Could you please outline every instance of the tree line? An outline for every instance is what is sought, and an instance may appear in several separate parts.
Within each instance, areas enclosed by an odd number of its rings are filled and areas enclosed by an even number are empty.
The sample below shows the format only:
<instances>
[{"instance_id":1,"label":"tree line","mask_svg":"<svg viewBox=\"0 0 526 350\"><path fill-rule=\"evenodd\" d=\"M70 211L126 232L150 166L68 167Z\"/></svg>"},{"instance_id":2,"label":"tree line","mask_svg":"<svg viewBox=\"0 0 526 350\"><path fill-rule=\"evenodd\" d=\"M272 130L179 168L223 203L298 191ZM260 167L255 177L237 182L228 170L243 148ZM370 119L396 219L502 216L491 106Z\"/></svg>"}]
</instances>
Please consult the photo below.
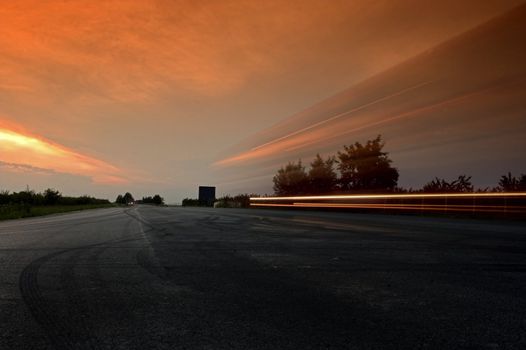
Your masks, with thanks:
<instances>
[{"instance_id":1,"label":"tree line","mask_svg":"<svg viewBox=\"0 0 526 350\"><path fill-rule=\"evenodd\" d=\"M318 154L310 163L308 171L301 161L289 163L279 169L273 179L273 187L275 195L280 196L334 194L344 193L399 192L423 192L427 193L462 192L475 192L474 187L471 182L471 176L461 175L456 179L449 181L437 177L427 183L420 189L405 189L398 186L399 173L397 168L392 166L392 161L384 150L385 144L380 134L375 139L369 140L364 144L357 142L353 144L343 146L343 150L334 155L324 158ZM477 191L510 191L526 191L526 173L516 177L509 173L500 178L498 186L493 188L477 189Z\"/></svg>"},{"instance_id":2,"label":"tree line","mask_svg":"<svg viewBox=\"0 0 526 350\"><path fill-rule=\"evenodd\" d=\"M231 195L227 195L217 198L214 202L214 207L225 208L246 208L250 206L250 197L259 196L255 194L238 194L233 196ZM182 207L197 207L201 206L205 207L209 204L198 201L200 199L186 198L182 200Z\"/></svg>"},{"instance_id":3,"label":"tree line","mask_svg":"<svg viewBox=\"0 0 526 350\"><path fill-rule=\"evenodd\" d=\"M157 194L152 197L153 196L148 196L144 197L140 200L136 201L137 204L147 204L160 205L164 205L164 198L162 197L158 194Z\"/></svg>"},{"instance_id":4,"label":"tree line","mask_svg":"<svg viewBox=\"0 0 526 350\"><path fill-rule=\"evenodd\" d=\"M116 199L115 202L117 204L126 205L130 205L135 203L140 204L164 205L164 198L159 195L160 194L156 194L153 196L146 196L139 200L135 200L133 196L130 192L127 192L123 195L119 194Z\"/></svg>"},{"instance_id":5,"label":"tree line","mask_svg":"<svg viewBox=\"0 0 526 350\"><path fill-rule=\"evenodd\" d=\"M115 202L116 204L127 205L133 204L135 201L134 197L133 196L130 192L127 192L123 195L119 194L116 199Z\"/></svg>"},{"instance_id":6,"label":"tree line","mask_svg":"<svg viewBox=\"0 0 526 350\"><path fill-rule=\"evenodd\" d=\"M100 199L85 195L78 197L63 196L58 190L49 188L42 192L36 192L28 188L24 191L16 192L5 191L0 191L0 205L16 205L39 206L66 205L90 205L111 204L107 199Z\"/></svg>"}]
</instances>

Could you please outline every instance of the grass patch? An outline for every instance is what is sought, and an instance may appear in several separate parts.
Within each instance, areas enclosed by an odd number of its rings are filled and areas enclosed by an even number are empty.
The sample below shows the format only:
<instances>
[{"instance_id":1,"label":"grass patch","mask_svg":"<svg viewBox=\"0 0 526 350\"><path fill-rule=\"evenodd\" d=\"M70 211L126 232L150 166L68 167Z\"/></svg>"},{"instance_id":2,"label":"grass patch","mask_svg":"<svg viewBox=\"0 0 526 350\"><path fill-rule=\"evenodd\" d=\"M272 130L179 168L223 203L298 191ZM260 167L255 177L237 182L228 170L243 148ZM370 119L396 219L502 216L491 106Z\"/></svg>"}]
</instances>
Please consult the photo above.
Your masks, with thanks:
<instances>
[{"instance_id":1,"label":"grass patch","mask_svg":"<svg viewBox=\"0 0 526 350\"><path fill-rule=\"evenodd\" d=\"M3 220L15 219L48 215L59 213L63 213L91 209L114 207L114 204L82 204L80 205L57 205L39 206L17 205L0 205L0 221Z\"/></svg>"}]
</instances>

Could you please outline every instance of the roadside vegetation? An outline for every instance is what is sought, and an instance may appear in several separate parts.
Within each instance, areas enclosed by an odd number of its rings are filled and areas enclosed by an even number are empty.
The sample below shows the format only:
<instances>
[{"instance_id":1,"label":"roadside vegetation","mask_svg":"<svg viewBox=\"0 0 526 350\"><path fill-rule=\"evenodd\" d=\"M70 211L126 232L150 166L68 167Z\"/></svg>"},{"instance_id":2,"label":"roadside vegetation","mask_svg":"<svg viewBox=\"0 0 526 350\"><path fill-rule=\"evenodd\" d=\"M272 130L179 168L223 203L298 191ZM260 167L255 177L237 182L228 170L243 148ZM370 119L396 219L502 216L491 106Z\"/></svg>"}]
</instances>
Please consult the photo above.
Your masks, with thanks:
<instances>
[{"instance_id":1,"label":"roadside vegetation","mask_svg":"<svg viewBox=\"0 0 526 350\"><path fill-rule=\"evenodd\" d=\"M140 200L137 200L136 203L139 204L143 204L160 205L164 205L164 198L162 197L158 194L157 194L152 197L153 196L148 196L144 197Z\"/></svg>"},{"instance_id":2,"label":"roadside vegetation","mask_svg":"<svg viewBox=\"0 0 526 350\"><path fill-rule=\"evenodd\" d=\"M115 204L122 205L142 204L161 205L165 205L164 198L159 195L160 194L156 194L153 196L148 196L141 198L143 199L135 200L133 196L130 192L127 192L123 195L118 195L115 201Z\"/></svg>"},{"instance_id":3,"label":"roadside vegetation","mask_svg":"<svg viewBox=\"0 0 526 350\"><path fill-rule=\"evenodd\" d=\"M87 195L76 197L63 196L60 192L54 189L48 189L43 192L38 193L28 188L24 191L16 192L0 191L0 220L14 219L37 216L81 210L108 207L113 206L107 199L98 199Z\"/></svg>"},{"instance_id":4,"label":"roadside vegetation","mask_svg":"<svg viewBox=\"0 0 526 350\"><path fill-rule=\"evenodd\" d=\"M250 205L250 197L259 196L255 194L239 194L234 196L228 195L221 197L216 199L213 206L217 208L248 208ZM200 202L198 199L186 198L182 201L182 207L208 207L208 204Z\"/></svg>"},{"instance_id":5,"label":"roadside vegetation","mask_svg":"<svg viewBox=\"0 0 526 350\"><path fill-rule=\"evenodd\" d=\"M385 143L380 135L373 140L369 140L363 144L359 142L349 145L345 145L337 154L323 157L318 153L306 168L301 159L296 162L290 162L280 168L273 178L274 196L330 195L347 194L403 193L458 193L491 192L519 192L526 191L526 173L516 177L510 173L501 176L494 188L475 188L471 181L471 176L463 174L451 180L435 177L418 189L398 187L399 172L397 168L393 166L388 152L384 151ZM228 195L216 199L213 207L234 208L244 208L250 206L250 197L260 197L254 194L239 194L234 196ZM182 206L208 206L196 199L186 198L182 201Z\"/></svg>"},{"instance_id":6,"label":"roadside vegetation","mask_svg":"<svg viewBox=\"0 0 526 350\"><path fill-rule=\"evenodd\" d=\"M127 192L123 195L118 195L115 201L116 204L123 205L130 205L134 203L135 202L134 198L132 194L128 192Z\"/></svg>"},{"instance_id":7,"label":"roadside vegetation","mask_svg":"<svg viewBox=\"0 0 526 350\"><path fill-rule=\"evenodd\" d=\"M182 205L183 207L188 206L194 207L201 206L200 202L198 199L188 198L184 198L182 201Z\"/></svg>"},{"instance_id":8,"label":"roadside vegetation","mask_svg":"<svg viewBox=\"0 0 526 350\"><path fill-rule=\"evenodd\" d=\"M281 167L273 178L274 195L282 196L364 193L442 193L497 192L511 192L526 191L526 173L516 177L509 173L501 176L498 181L498 185L492 188L481 188L475 189L471 182L471 176L459 175L457 179L449 180L436 177L425 184L421 189L403 188L398 186L399 171L392 165L392 161L384 150L385 143L380 136L363 144L357 142L348 146L343 146L343 150L334 155L324 158L318 154L311 162L308 171L301 161L289 163Z\"/></svg>"},{"instance_id":9,"label":"roadside vegetation","mask_svg":"<svg viewBox=\"0 0 526 350\"><path fill-rule=\"evenodd\" d=\"M214 204L214 207L225 208L246 208L250 206L250 197L254 195L247 194L237 194L239 195L232 196L228 195L218 198Z\"/></svg>"}]
</instances>

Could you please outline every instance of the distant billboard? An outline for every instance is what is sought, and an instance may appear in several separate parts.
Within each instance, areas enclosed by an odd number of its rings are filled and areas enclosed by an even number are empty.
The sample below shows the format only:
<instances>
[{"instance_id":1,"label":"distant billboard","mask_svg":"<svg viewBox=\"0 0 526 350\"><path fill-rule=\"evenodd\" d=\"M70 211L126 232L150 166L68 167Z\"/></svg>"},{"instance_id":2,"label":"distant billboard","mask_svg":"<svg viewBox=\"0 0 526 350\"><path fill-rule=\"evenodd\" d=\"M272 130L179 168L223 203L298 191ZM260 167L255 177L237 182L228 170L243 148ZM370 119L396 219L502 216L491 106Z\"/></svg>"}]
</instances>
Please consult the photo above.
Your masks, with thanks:
<instances>
[{"instance_id":1,"label":"distant billboard","mask_svg":"<svg viewBox=\"0 0 526 350\"><path fill-rule=\"evenodd\" d=\"M215 199L216 187L210 186L199 186L199 205L204 206L213 206L216 198Z\"/></svg>"}]
</instances>

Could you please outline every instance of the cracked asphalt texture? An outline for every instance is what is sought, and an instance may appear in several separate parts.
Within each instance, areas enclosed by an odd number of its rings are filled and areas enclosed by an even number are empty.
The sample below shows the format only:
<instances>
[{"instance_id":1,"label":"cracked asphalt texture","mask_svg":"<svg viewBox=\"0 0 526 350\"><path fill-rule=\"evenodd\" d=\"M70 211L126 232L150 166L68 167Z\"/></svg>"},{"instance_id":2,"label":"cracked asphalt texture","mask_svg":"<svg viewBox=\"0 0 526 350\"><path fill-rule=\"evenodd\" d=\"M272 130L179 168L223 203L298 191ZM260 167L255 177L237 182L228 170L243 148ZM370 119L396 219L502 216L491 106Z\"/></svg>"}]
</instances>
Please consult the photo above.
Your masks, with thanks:
<instances>
[{"instance_id":1,"label":"cracked asphalt texture","mask_svg":"<svg viewBox=\"0 0 526 350\"><path fill-rule=\"evenodd\" d=\"M95 210L46 217L0 222L0 349L526 349L526 223L326 212L136 206Z\"/></svg>"}]
</instances>

